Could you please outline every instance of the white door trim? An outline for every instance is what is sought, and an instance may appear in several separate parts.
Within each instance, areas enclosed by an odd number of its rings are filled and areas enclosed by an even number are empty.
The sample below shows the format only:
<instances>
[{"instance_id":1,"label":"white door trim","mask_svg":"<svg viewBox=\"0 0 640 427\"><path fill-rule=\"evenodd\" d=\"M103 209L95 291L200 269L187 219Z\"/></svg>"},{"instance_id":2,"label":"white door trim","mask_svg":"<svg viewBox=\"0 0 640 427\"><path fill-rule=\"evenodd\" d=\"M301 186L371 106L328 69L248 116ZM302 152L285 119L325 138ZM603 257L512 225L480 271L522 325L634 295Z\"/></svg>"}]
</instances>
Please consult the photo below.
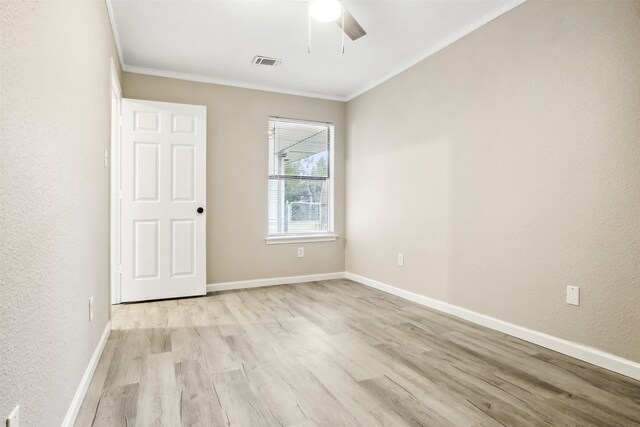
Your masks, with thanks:
<instances>
[{"instance_id":1,"label":"white door trim","mask_svg":"<svg viewBox=\"0 0 640 427\"><path fill-rule=\"evenodd\" d=\"M111 125L110 148L110 264L111 304L118 304L121 302L120 283L120 169L120 134L121 116L120 111L121 107L122 91L113 57L111 59L110 65L111 79Z\"/></svg>"}]
</instances>

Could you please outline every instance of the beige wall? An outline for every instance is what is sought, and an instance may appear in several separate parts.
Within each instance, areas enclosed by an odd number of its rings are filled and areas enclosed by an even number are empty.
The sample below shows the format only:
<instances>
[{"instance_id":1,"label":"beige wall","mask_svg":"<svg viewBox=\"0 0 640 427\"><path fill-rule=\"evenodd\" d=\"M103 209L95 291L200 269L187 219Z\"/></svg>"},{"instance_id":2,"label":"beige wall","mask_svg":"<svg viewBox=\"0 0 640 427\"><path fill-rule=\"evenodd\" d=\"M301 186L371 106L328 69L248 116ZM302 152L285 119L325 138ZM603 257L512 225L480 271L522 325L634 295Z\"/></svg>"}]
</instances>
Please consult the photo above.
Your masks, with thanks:
<instances>
[{"instance_id":1,"label":"beige wall","mask_svg":"<svg viewBox=\"0 0 640 427\"><path fill-rule=\"evenodd\" d=\"M208 283L268 278L344 271L344 103L252 90L127 73L123 73L123 89L125 97L170 102L205 105L207 109L207 268ZM269 115L293 118L331 122L335 124L335 228L340 237L336 242L274 245L266 245L264 239L267 233L267 197L268 119ZM305 258L297 258L297 246L305 246Z\"/></svg>"},{"instance_id":2,"label":"beige wall","mask_svg":"<svg viewBox=\"0 0 640 427\"><path fill-rule=\"evenodd\" d=\"M108 252L109 208L109 172L103 166L103 150L109 148L110 120L110 57L117 58L104 2L31 2L1 1L0 6L0 134L2 151L0 159L0 419L4 420L16 403L21 405L21 426L55 426L61 423L109 318ZM95 319L88 322L88 299L91 295L95 301Z\"/></svg>"},{"instance_id":3,"label":"beige wall","mask_svg":"<svg viewBox=\"0 0 640 427\"><path fill-rule=\"evenodd\" d=\"M640 2L536 2L530 1L348 104L347 197L348 221L347 270L511 322L640 361L640 169L640 50ZM0 134L2 150L0 165L0 418L20 403L22 426L59 425L108 320L108 170L102 167L103 150L109 146L109 57L116 57L104 2L17 2L0 0ZM343 103L124 73L124 90L127 97L208 105L208 282L214 282L340 271L344 270L345 107ZM268 246L264 244L266 201L266 119L270 115L335 122L336 128L336 228L341 237L337 242L305 244L306 258L295 257L295 245ZM564 305L565 284L582 286L581 307ZM92 324L87 321L87 299L96 299L96 316ZM405 252L405 267L395 266L397 252Z\"/></svg>"},{"instance_id":4,"label":"beige wall","mask_svg":"<svg viewBox=\"0 0 640 427\"><path fill-rule=\"evenodd\" d=\"M547 2L529 1L378 87L347 103L347 229L346 270L522 326L595 347L640 363L640 2ZM581 306L565 305L565 285L581 286ZM405 267L396 266L396 253L405 253Z\"/></svg>"}]
</instances>

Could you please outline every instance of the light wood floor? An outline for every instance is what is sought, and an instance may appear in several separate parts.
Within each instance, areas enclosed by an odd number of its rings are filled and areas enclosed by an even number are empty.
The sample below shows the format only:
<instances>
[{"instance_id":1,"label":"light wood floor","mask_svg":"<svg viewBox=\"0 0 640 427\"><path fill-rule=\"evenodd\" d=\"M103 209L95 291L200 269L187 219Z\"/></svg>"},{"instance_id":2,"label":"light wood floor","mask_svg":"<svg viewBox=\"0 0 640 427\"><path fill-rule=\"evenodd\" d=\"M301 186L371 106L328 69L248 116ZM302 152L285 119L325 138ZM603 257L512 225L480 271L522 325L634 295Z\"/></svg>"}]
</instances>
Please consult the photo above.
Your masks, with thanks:
<instances>
[{"instance_id":1,"label":"light wood floor","mask_svg":"<svg viewBox=\"0 0 640 427\"><path fill-rule=\"evenodd\" d=\"M640 383L630 379L497 332L434 311L347 280L328 281L221 293L206 297L115 306L113 313L113 329L78 417L75 426L297 426L302 427L375 426L503 425L512 426L541 425L567 426L604 425L640 426Z\"/></svg>"}]
</instances>

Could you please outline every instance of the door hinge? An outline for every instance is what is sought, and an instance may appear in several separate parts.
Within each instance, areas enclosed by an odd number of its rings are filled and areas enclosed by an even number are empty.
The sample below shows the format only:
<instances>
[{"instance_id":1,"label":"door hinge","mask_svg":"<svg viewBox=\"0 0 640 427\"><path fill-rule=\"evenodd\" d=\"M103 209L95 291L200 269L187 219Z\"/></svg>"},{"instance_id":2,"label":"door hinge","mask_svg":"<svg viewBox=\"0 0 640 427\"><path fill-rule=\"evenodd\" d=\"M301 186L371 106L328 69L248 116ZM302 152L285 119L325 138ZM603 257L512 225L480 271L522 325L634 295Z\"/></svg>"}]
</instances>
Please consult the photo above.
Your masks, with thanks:
<instances>
[{"instance_id":1,"label":"door hinge","mask_svg":"<svg viewBox=\"0 0 640 427\"><path fill-rule=\"evenodd\" d=\"M119 264L118 269L119 274L122 274L122 265L120 265Z\"/></svg>"}]
</instances>

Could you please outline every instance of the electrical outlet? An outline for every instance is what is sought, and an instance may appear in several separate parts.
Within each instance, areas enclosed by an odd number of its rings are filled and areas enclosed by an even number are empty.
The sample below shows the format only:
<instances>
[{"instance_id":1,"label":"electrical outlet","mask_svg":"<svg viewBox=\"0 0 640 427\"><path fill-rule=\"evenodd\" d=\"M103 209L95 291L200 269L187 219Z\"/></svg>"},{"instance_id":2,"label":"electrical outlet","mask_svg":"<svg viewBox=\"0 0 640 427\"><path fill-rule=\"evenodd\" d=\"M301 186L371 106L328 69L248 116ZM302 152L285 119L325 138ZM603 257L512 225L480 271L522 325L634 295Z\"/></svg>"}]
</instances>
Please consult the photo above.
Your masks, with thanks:
<instances>
[{"instance_id":1,"label":"electrical outlet","mask_svg":"<svg viewBox=\"0 0 640 427\"><path fill-rule=\"evenodd\" d=\"M397 260L397 265L399 266L403 266L404 264L404 257L403 253L398 253Z\"/></svg>"},{"instance_id":2,"label":"electrical outlet","mask_svg":"<svg viewBox=\"0 0 640 427\"><path fill-rule=\"evenodd\" d=\"M105 149L104 152L104 167L107 168L108 168L109 154L107 149Z\"/></svg>"},{"instance_id":3,"label":"electrical outlet","mask_svg":"<svg viewBox=\"0 0 640 427\"><path fill-rule=\"evenodd\" d=\"M580 301L580 288L576 286L567 286L566 295L566 303L572 305L579 306Z\"/></svg>"},{"instance_id":4,"label":"electrical outlet","mask_svg":"<svg viewBox=\"0 0 640 427\"><path fill-rule=\"evenodd\" d=\"M304 247L298 247L297 250L297 256L300 257L304 257Z\"/></svg>"},{"instance_id":5,"label":"electrical outlet","mask_svg":"<svg viewBox=\"0 0 640 427\"><path fill-rule=\"evenodd\" d=\"M6 427L19 427L19 405L17 405L6 420Z\"/></svg>"},{"instance_id":6,"label":"electrical outlet","mask_svg":"<svg viewBox=\"0 0 640 427\"><path fill-rule=\"evenodd\" d=\"M90 323L93 319L94 317L94 301L93 296L89 298L89 319Z\"/></svg>"}]
</instances>

